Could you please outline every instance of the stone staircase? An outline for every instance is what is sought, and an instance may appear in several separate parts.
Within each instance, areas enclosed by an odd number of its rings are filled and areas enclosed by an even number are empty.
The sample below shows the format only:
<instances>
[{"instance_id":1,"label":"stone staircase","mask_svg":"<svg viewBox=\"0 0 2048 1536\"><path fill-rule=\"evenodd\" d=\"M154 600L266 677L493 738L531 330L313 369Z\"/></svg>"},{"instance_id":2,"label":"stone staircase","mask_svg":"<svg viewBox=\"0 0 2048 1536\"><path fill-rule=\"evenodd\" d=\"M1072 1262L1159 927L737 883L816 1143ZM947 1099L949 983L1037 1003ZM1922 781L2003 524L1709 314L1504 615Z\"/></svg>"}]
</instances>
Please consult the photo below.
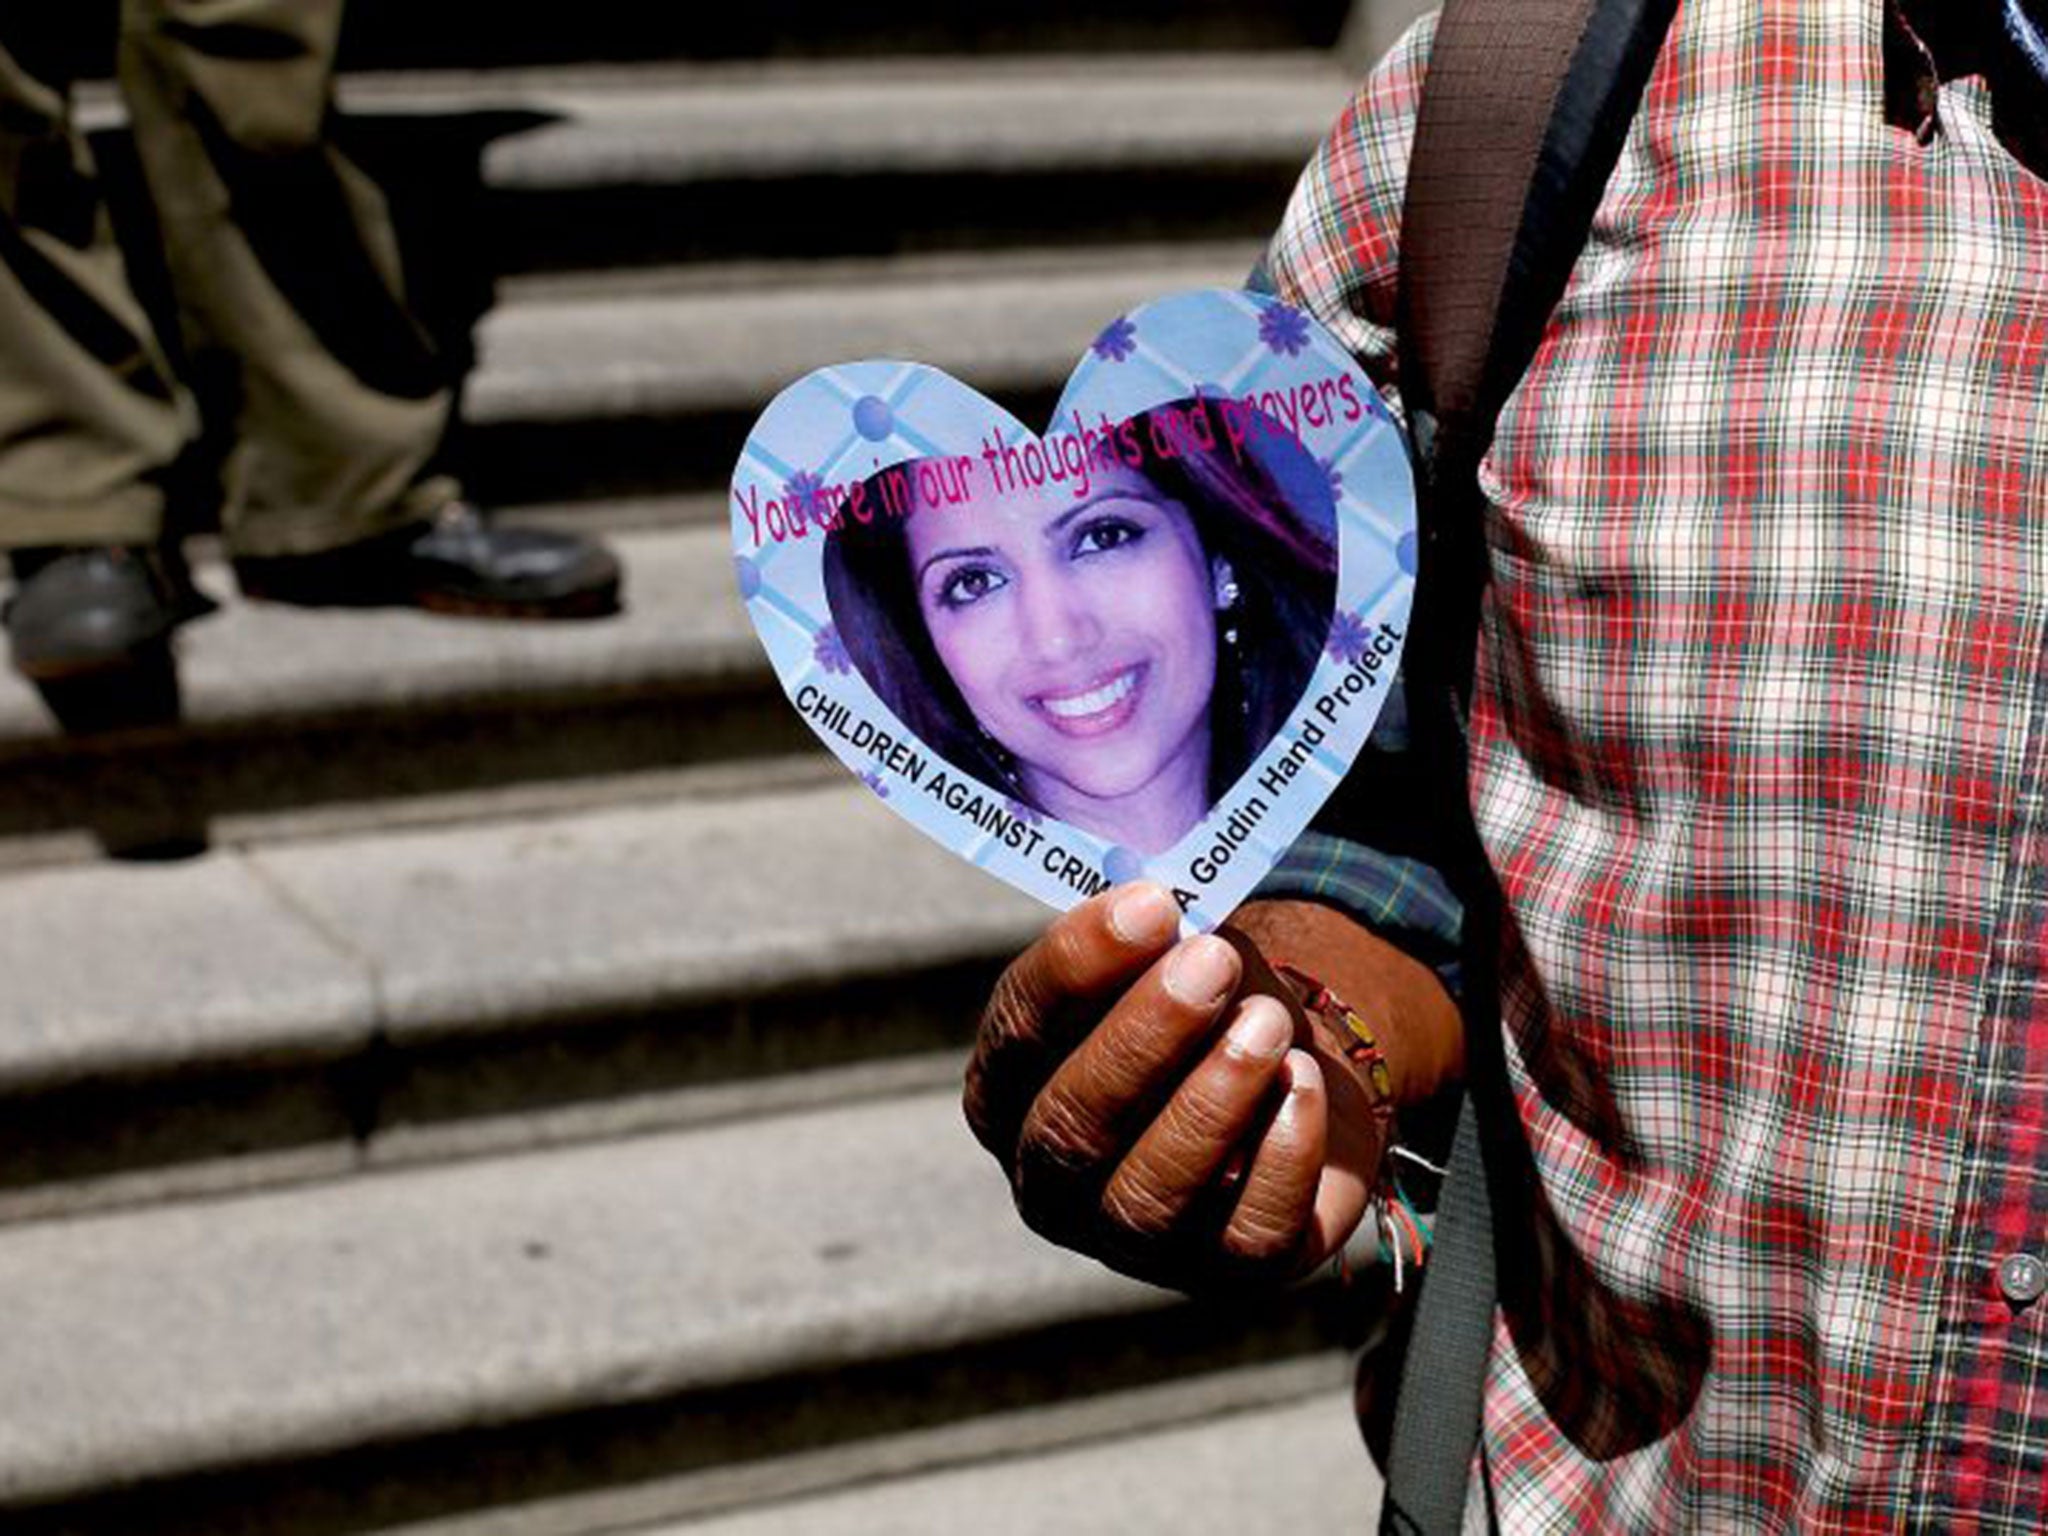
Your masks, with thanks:
<instances>
[{"instance_id":1,"label":"stone staircase","mask_svg":"<svg viewBox=\"0 0 2048 1536\"><path fill-rule=\"evenodd\" d=\"M777 388L817 364L886 351L940 364L1032 418L1101 323L1144 297L1239 278L1348 81L1341 6L1042 5L1030 24L905 2L880 26L797 0L763 0L712 26L679 8L589 0L542 33L471 0L441 0L430 35L394 0L357 0L344 98L363 153L390 175L451 337L482 310L474 272L496 278L464 407L469 478L508 514L604 531L627 561L630 612L598 625L531 628L244 605L205 567L226 608L182 637L183 721L106 737L59 737L31 692L0 678L0 1403L0 1530L23 1532L467 1536L613 1532L1246 1531L1368 1520L1374 1492L1347 1416L1346 1309L1315 1285L1256 1309L1199 1307L1124 1281L1027 1235L957 1115L957 1073L978 998L1043 913L943 855L846 781L781 700L732 592L722 486L751 417ZM1400 6L1349 19L1349 36L1383 40Z\"/></svg>"}]
</instances>

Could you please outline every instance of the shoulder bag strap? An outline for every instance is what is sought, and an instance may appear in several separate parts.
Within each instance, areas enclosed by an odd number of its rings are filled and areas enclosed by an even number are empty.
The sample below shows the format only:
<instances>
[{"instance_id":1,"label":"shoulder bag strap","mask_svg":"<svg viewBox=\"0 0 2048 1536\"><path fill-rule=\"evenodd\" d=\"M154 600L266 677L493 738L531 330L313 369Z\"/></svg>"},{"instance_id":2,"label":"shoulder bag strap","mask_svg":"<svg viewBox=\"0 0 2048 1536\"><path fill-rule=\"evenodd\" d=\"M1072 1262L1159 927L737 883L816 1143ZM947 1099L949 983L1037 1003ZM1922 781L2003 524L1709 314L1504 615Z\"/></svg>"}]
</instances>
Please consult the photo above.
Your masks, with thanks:
<instances>
[{"instance_id":1,"label":"shoulder bag strap","mask_svg":"<svg viewBox=\"0 0 2048 1536\"><path fill-rule=\"evenodd\" d=\"M1498 890L1470 815L1464 727L1487 561L1477 471L1504 401L1529 364L1581 248L1670 20L1677 0L1447 0L1436 32L1409 168L1401 237L1401 382L1421 496L1422 551L1412 638L1404 665L1417 748L1457 770L1439 775L1444 800L1432 809L1454 833L1447 874L1465 906L1464 997L1470 1084L1459 1117L1395 1415L1381 1529L1424 1536L1453 1536L1460 1530L1478 1437L1497 1295L1493 1209L1514 1199L1524 1160L1495 1147L1514 1125L1502 1064L1497 996Z\"/></svg>"}]
</instances>

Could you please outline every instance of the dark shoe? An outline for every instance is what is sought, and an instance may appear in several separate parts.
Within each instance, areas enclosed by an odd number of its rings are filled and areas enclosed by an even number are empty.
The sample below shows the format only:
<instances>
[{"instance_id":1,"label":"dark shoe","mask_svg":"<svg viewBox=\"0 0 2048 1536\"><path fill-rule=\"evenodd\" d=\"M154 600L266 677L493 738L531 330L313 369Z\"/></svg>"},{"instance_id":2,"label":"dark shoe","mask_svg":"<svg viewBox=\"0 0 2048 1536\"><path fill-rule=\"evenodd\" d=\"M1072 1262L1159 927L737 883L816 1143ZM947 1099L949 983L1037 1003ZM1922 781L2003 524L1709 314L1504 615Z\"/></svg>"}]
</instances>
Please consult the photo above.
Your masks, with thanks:
<instances>
[{"instance_id":1,"label":"dark shoe","mask_svg":"<svg viewBox=\"0 0 2048 1536\"><path fill-rule=\"evenodd\" d=\"M412 606L444 613L527 619L598 617L619 611L620 567L605 546L581 536L545 530L495 526L467 503L454 503L425 526L416 525L342 548L310 555L237 560L235 567L242 592L251 598L309 606Z\"/></svg>"},{"instance_id":2,"label":"dark shoe","mask_svg":"<svg viewBox=\"0 0 2048 1536\"><path fill-rule=\"evenodd\" d=\"M149 665L178 625L213 610L214 605L190 583L181 561L148 550L120 547L16 552L17 589L0 614L8 632L15 669L33 681L55 681Z\"/></svg>"}]
</instances>

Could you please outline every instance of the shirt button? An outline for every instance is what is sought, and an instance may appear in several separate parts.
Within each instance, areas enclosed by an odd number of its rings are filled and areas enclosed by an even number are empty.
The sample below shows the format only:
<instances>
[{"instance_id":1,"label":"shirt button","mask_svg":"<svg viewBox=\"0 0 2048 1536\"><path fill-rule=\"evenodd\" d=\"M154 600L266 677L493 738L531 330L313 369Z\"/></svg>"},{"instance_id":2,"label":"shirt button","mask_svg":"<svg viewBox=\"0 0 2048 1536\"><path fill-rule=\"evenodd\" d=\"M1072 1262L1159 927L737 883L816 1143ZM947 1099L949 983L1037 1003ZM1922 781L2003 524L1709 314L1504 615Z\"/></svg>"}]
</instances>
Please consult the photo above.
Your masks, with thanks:
<instances>
[{"instance_id":1,"label":"shirt button","mask_svg":"<svg viewBox=\"0 0 2048 1536\"><path fill-rule=\"evenodd\" d=\"M2030 1253L2018 1253L2004 1258L1998 1266L1998 1282L2004 1298L2014 1306L2026 1306L2048 1292L2048 1263Z\"/></svg>"}]
</instances>

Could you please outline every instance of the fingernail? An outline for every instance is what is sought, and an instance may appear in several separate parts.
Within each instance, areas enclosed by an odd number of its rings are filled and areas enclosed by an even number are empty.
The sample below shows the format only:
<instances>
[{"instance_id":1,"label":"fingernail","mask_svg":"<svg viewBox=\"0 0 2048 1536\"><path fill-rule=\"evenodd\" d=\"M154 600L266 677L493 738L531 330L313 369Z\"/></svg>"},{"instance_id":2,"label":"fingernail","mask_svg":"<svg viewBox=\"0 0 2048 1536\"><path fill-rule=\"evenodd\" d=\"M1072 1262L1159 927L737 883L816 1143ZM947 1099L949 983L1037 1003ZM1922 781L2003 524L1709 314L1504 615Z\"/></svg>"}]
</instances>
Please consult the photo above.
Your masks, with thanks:
<instances>
[{"instance_id":1,"label":"fingernail","mask_svg":"<svg viewBox=\"0 0 2048 1536\"><path fill-rule=\"evenodd\" d=\"M1278 1106L1273 1123L1275 1128L1292 1132L1304 1112L1302 1108L1303 1096L1297 1087L1291 1087Z\"/></svg>"},{"instance_id":2,"label":"fingernail","mask_svg":"<svg viewBox=\"0 0 2048 1536\"><path fill-rule=\"evenodd\" d=\"M1108 915L1110 928L1122 942L1135 946L1161 943L1172 934L1178 923L1178 911L1172 898L1159 886L1147 883L1134 884L1113 899Z\"/></svg>"},{"instance_id":3,"label":"fingernail","mask_svg":"<svg viewBox=\"0 0 2048 1536\"><path fill-rule=\"evenodd\" d=\"M1247 1002L1239 1018L1233 1023L1226 1036L1227 1050L1241 1058L1260 1061L1276 1060L1286 1052L1292 1037L1291 1021L1285 1011L1269 999L1259 998Z\"/></svg>"},{"instance_id":4,"label":"fingernail","mask_svg":"<svg viewBox=\"0 0 2048 1536\"><path fill-rule=\"evenodd\" d=\"M1283 1070L1287 1090L1279 1105L1274 1122L1275 1127L1293 1133L1306 1111L1305 1107L1312 1096L1321 1089L1322 1079L1320 1069L1313 1056L1306 1051L1289 1048Z\"/></svg>"},{"instance_id":5,"label":"fingernail","mask_svg":"<svg viewBox=\"0 0 2048 1536\"><path fill-rule=\"evenodd\" d=\"M1320 1066L1312 1054L1304 1050L1291 1051L1288 1060L1288 1090L1290 1098L1305 1097L1321 1090L1324 1082Z\"/></svg>"},{"instance_id":6,"label":"fingernail","mask_svg":"<svg viewBox=\"0 0 2048 1536\"><path fill-rule=\"evenodd\" d=\"M1169 961L1164 978L1167 990L1175 999L1190 1007L1211 1007L1220 1002L1236 979L1236 957L1229 945L1220 939L1207 935L1194 938L1181 945Z\"/></svg>"}]
</instances>

